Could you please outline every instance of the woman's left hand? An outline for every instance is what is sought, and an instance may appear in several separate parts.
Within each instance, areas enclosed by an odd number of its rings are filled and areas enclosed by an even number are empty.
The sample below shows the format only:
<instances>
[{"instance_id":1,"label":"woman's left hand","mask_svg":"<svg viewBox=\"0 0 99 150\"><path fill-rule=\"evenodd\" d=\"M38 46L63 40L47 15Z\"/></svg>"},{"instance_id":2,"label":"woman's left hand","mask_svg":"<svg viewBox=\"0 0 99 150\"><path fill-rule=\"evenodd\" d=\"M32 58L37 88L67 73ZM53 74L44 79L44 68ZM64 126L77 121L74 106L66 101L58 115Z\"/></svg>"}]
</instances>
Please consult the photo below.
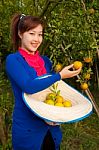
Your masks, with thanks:
<instances>
[{"instance_id":1,"label":"woman's left hand","mask_svg":"<svg viewBox=\"0 0 99 150\"><path fill-rule=\"evenodd\" d=\"M53 122L49 122L45 121L47 124L52 126L61 125L59 123Z\"/></svg>"}]
</instances>

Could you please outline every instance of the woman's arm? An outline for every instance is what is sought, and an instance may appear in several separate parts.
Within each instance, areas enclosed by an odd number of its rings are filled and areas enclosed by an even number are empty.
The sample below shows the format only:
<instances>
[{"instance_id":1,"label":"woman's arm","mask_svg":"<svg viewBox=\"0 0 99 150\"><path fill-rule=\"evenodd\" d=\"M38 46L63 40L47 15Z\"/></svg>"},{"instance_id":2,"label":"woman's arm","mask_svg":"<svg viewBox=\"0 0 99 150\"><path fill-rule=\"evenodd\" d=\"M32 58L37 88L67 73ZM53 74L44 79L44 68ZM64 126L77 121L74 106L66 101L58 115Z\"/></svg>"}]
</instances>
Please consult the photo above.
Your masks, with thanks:
<instances>
[{"instance_id":1,"label":"woman's arm","mask_svg":"<svg viewBox=\"0 0 99 150\"><path fill-rule=\"evenodd\" d=\"M12 54L8 56L6 60L6 70L9 77L20 87L22 91L26 93L31 94L38 92L47 88L53 84L57 81L61 79L61 77L59 73L52 74L48 75L47 74L43 76L36 78L29 76L28 72L26 70L24 65L19 61L18 60L15 56L16 55Z\"/></svg>"}]
</instances>

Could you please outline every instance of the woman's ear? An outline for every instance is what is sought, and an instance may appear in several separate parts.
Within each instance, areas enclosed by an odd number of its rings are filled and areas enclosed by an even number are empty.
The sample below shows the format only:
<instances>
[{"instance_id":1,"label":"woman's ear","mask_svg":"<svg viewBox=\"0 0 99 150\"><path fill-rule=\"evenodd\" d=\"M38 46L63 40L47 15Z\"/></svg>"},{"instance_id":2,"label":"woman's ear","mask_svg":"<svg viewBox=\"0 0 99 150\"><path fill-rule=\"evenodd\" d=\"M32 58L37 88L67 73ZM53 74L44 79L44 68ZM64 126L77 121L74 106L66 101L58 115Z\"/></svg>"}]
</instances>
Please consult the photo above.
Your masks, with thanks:
<instances>
[{"instance_id":1,"label":"woman's ear","mask_svg":"<svg viewBox=\"0 0 99 150\"><path fill-rule=\"evenodd\" d=\"M18 35L20 39L22 39L22 35L19 30Z\"/></svg>"}]
</instances>

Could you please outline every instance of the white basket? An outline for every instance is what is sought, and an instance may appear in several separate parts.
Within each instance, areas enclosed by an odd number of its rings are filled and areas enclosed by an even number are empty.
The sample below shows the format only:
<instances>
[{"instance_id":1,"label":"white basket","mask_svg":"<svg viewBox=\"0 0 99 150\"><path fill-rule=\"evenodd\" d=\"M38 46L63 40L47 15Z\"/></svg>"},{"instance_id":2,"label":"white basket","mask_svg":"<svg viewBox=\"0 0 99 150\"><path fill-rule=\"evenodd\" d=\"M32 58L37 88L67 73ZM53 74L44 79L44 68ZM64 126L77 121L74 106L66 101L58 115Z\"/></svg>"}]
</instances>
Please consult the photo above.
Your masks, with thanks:
<instances>
[{"instance_id":1,"label":"white basket","mask_svg":"<svg viewBox=\"0 0 99 150\"><path fill-rule=\"evenodd\" d=\"M47 121L55 122L59 123L74 122L81 120L89 116L92 112L92 105L89 99L88 99L79 92L64 82L64 81L60 80L62 81L58 81L58 90L60 90L60 94L62 95L64 99L68 99L71 100L72 104L72 107L62 107L50 105L43 102L46 98L46 95L51 92L49 88L46 89L42 91L35 94L29 94L23 93L23 99L25 103L31 110L34 113L38 116L46 120Z\"/></svg>"}]
</instances>

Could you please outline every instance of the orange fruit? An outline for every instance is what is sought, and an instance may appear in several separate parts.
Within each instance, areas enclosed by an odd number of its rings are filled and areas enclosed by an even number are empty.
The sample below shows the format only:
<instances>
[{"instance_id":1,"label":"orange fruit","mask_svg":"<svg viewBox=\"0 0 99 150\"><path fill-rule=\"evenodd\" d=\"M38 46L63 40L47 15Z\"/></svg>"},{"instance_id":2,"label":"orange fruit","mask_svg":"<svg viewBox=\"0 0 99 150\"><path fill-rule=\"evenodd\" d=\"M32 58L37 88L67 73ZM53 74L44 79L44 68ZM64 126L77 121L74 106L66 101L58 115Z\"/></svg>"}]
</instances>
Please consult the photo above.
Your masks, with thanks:
<instances>
[{"instance_id":1,"label":"orange fruit","mask_svg":"<svg viewBox=\"0 0 99 150\"><path fill-rule=\"evenodd\" d=\"M56 96L56 94L54 93L50 93L46 96L46 100L49 99L50 99L54 100Z\"/></svg>"},{"instance_id":2,"label":"orange fruit","mask_svg":"<svg viewBox=\"0 0 99 150\"><path fill-rule=\"evenodd\" d=\"M57 102L56 104L55 102L55 106L63 107L65 106L61 103Z\"/></svg>"},{"instance_id":3,"label":"orange fruit","mask_svg":"<svg viewBox=\"0 0 99 150\"><path fill-rule=\"evenodd\" d=\"M48 100L46 100L45 103L50 105L54 105L54 101L50 99Z\"/></svg>"},{"instance_id":4,"label":"orange fruit","mask_svg":"<svg viewBox=\"0 0 99 150\"><path fill-rule=\"evenodd\" d=\"M75 64L73 66L76 70L80 68L81 66L82 68L82 62L78 61L76 61L72 64Z\"/></svg>"},{"instance_id":5,"label":"orange fruit","mask_svg":"<svg viewBox=\"0 0 99 150\"><path fill-rule=\"evenodd\" d=\"M83 90L87 90L88 88L88 84L86 83L82 83L81 86L82 91Z\"/></svg>"},{"instance_id":6,"label":"orange fruit","mask_svg":"<svg viewBox=\"0 0 99 150\"><path fill-rule=\"evenodd\" d=\"M65 100L63 103L64 107L71 107L72 105L71 101L69 100Z\"/></svg>"},{"instance_id":7,"label":"orange fruit","mask_svg":"<svg viewBox=\"0 0 99 150\"><path fill-rule=\"evenodd\" d=\"M94 14L95 12L94 8L90 8L89 11L90 14Z\"/></svg>"},{"instance_id":8,"label":"orange fruit","mask_svg":"<svg viewBox=\"0 0 99 150\"><path fill-rule=\"evenodd\" d=\"M84 62L88 63L92 62L92 58L90 57L86 57L85 59L84 57Z\"/></svg>"},{"instance_id":9,"label":"orange fruit","mask_svg":"<svg viewBox=\"0 0 99 150\"><path fill-rule=\"evenodd\" d=\"M61 103L64 101L64 100L62 96L58 95L57 97L56 95L56 99L55 102L58 103L56 102Z\"/></svg>"},{"instance_id":10,"label":"orange fruit","mask_svg":"<svg viewBox=\"0 0 99 150\"><path fill-rule=\"evenodd\" d=\"M56 63L55 70L57 72L61 71L63 67L61 63L58 63L57 65Z\"/></svg>"}]
</instances>

